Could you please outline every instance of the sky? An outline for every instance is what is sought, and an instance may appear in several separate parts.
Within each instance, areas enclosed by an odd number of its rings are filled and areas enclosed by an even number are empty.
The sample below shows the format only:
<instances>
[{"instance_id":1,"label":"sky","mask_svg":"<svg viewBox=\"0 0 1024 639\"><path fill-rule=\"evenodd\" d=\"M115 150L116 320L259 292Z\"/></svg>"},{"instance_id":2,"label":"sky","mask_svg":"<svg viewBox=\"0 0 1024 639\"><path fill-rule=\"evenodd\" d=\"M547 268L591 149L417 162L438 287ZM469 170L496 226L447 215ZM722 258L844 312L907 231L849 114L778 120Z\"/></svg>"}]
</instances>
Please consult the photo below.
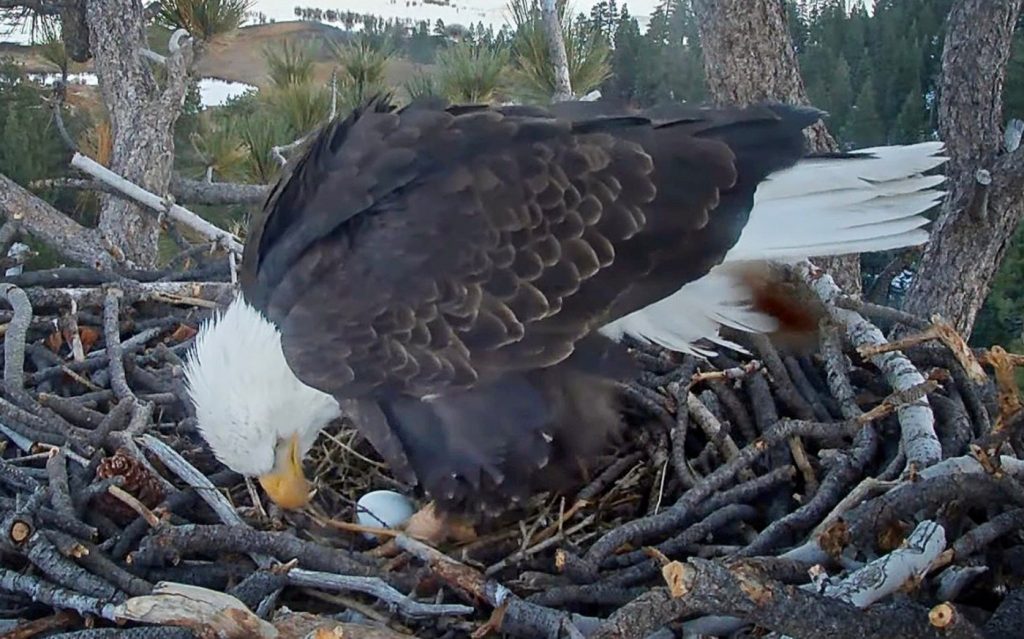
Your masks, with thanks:
<instances>
[{"instance_id":1,"label":"sky","mask_svg":"<svg viewBox=\"0 0 1024 639\"><path fill-rule=\"evenodd\" d=\"M324 9L349 10L359 13L370 13L386 17L406 17L418 20L426 19L432 21L439 18L446 23L474 24L480 21L498 28L506 21L506 0L448 0L452 7L444 7L416 0L416 6L406 0L256 0L254 9L278 21L294 19L294 9L296 5L316 7ZM631 14L638 16L648 16L661 0L626 0ZM576 11L589 13L590 9L599 0L570 0L570 7Z\"/></svg>"},{"instance_id":2,"label":"sky","mask_svg":"<svg viewBox=\"0 0 1024 639\"><path fill-rule=\"evenodd\" d=\"M255 0L252 11L261 12L276 21L296 20L294 10L296 5L376 15L386 18L400 17L433 22L439 18L447 24L457 23L466 26L480 22L498 29L507 21L506 0L449 0L451 6L441 6L425 3L421 0ZM631 14L639 18L646 18L662 0L627 0L626 4ZM28 30L16 29L11 33L0 36L0 41L11 41L25 44L29 42ZM575 12L586 13L600 0L570 0L570 6Z\"/></svg>"}]
</instances>

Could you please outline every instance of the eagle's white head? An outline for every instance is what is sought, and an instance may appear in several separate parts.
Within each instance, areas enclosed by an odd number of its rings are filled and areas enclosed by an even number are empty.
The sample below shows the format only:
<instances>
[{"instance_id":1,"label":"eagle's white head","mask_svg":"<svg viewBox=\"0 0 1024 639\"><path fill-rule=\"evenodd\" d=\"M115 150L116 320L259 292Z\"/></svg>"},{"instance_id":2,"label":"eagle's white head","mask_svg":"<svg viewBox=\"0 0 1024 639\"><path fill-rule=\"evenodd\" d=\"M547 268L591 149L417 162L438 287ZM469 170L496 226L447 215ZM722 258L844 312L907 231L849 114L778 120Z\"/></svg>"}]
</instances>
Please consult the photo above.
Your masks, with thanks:
<instances>
[{"instance_id":1,"label":"eagle's white head","mask_svg":"<svg viewBox=\"0 0 1024 639\"><path fill-rule=\"evenodd\" d=\"M258 478L271 499L284 508L298 508L309 501L309 486L302 469L302 461L323 428L341 414L339 403L329 395L303 384L290 369L283 354L280 331L239 294L223 313L218 313L200 327L184 371L188 393L195 408L199 429L219 461L240 474Z\"/></svg>"}]
</instances>

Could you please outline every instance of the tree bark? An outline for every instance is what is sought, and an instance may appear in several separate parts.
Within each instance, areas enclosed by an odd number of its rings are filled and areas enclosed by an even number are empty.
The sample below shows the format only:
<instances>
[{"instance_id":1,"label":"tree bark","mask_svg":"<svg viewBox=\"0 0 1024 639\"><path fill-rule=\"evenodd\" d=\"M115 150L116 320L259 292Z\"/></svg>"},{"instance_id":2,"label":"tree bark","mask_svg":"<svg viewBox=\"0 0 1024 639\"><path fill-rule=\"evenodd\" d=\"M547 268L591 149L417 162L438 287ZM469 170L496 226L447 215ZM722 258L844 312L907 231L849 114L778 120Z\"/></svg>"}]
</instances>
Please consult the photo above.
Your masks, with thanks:
<instances>
[{"instance_id":1,"label":"tree bark","mask_svg":"<svg viewBox=\"0 0 1024 639\"><path fill-rule=\"evenodd\" d=\"M104 245L101 237L95 230L84 227L23 188L5 176L0 175L0 211L10 220L20 220L23 229L35 238L46 244L64 257L101 270L110 270L117 262Z\"/></svg>"},{"instance_id":2,"label":"tree bark","mask_svg":"<svg viewBox=\"0 0 1024 639\"><path fill-rule=\"evenodd\" d=\"M556 102L569 100L573 97L566 51L556 4L557 0L543 0L541 4L543 23L551 58L552 65L554 66L555 92L551 99Z\"/></svg>"},{"instance_id":3,"label":"tree bark","mask_svg":"<svg viewBox=\"0 0 1024 639\"><path fill-rule=\"evenodd\" d=\"M69 58L76 62L83 63L89 60L91 55L85 0L64 0L60 5L59 13L61 25L61 34L65 50Z\"/></svg>"},{"instance_id":4,"label":"tree bark","mask_svg":"<svg viewBox=\"0 0 1024 639\"><path fill-rule=\"evenodd\" d=\"M213 182L192 179L174 175L169 185L169 191L177 203L199 205L261 205L271 190L270 185L241 183ZM98 180L78 178L56 178L36 181L29 185L31 189L50 188L62 188L97 191L112 194L121 193L116 188Z\"/></svg>"},{"instance_id":5,"label":"tree bark","mask_svg":"<svg viewBox=\"0 0 1024 639\"><path fill-rule=\"evenodd\" d=\"M1002 150L1003 131L1002 94L1014 28L1022 7L1022 0L956 0L951 10L943 53L938 116L940 137L945 141L950 161L945 165L948 194L906 299L905 310L925 317L937 312L968 337L996 273L1024 213L1024 149L1007 153Z\"/></svg>"},{"instance_id":6,"label":"tree bark","mask_svg":"<svg viewBox=\"0 0 1024 639\"><path fill-rule=\"evenodd\" d=\"M792 104L808 104L808 99L789 31L785 9L781 0L693 0L693 8L698 21L708 91L715 103L744 105L767 101L777 101ZM860 294L861 288L859 255L835 258L820 258L813 261L832 274L837 283L849 294ZM809 149L814 152L836 151L839 147L822 122L807 130Z\"/></svg>"},{"instance_id":7,"label":"tree bark","mask_svg":"<svg viewBox=\"0 0 1024 639\"><path fill-rule=\"evenodd\" d=\"M143 9L140 0L90 0L86 5L96 74L112 126L113 150L110 169L150 192L167 194L174 157L173 127L181 111L193 57L189 41L166 59L166 85L162 88L158 86L150 62L138 53L147 45ZM104 195L99 224L100 234L135 267L148 268L155 266L160 228L158 216L134 203L116 196Z\"/></svg>"}]
</instances>

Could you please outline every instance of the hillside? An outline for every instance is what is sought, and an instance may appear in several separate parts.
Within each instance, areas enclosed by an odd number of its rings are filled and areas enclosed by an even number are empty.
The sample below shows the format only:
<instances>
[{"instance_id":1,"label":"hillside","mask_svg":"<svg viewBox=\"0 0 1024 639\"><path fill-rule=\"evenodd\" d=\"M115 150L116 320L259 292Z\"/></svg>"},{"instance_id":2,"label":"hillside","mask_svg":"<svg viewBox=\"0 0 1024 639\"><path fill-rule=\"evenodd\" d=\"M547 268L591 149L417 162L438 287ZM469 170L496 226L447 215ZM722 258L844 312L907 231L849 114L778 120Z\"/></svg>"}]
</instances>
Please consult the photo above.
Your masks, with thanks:
<instances>
[{"instance_id":1,"label":"hillside","mask_svg":"<svg viewBox=\"0 0 1024 639\"><path fill-rule=\"evenodd\" d=\"M266 82L267 70L262 53L265 47L277 45L286 41L307 42L329 40L343 41L346 36L342 30L325 24L307 21L289 21L243 27L233 34L211 44L199 63L198 70L202 77L261 86ZM42 56L39 47L0 42L0 57L10 57L23 64L30 73L50 73L58 70ZM400 58L390 60L387 77L390 86L399 86L421 66ZM327 82L334 65L327 51L321 50L318 54L315 70L316 77ZM168 32L161 28L151 28L150 40L155 51L165 54ZM72 64L71 73L86 73L92 71L91 64Z\"/></svg>"}]
</instances>

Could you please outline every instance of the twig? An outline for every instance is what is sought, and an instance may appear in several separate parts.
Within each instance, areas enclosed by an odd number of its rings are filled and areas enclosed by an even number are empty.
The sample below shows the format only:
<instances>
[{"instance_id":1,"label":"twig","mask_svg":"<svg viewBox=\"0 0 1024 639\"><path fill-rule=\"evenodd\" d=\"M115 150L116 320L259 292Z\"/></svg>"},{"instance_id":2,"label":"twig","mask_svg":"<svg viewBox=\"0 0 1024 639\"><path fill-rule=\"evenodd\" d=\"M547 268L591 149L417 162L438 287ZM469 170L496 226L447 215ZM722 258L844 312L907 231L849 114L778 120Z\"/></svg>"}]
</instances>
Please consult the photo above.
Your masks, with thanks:
<instances>
[{"instance_id":1,"label":"twig","mask_svg":"<svg viewBox=\"0 0 1024 639\"><path fill-rule=\"evenodd\" d=\"M21 593L29 596L35 601L57 608L71 609L83 615L94 615L108 620L115 621L114 608L113 604L95 597L80 594L57 586L32 576L19 574L0 567L0 589L10 592Z\"/></svg>"},{"instance_id":2,"label":"twig","mask_svg":"<svg viewBox=\"0 0 1024 639\"><path fill-rule=\"evenodd\" d=\"M111 288L106 293L104 304L104 335L106 346L106 350L110 366L111 387L119 400L135 399L134 393L128 385L124 365L124 354L121 342L119 324L119 300L124 294L119 289Z\"/></svg>"},{"instance_id":3,"label":"twig","mask_svg":"<svg viewBox=\"0 0 1024 639\"><path fill-rule=\"evenodd\" d=\"M179 175L173 175L168 189L176 202L182 203L218 206L240 204L257 205L265 199L270 189L268 185L219 182L210 182L185 178ZM34 181L29 184L32 189L61 188L96 191L113 194L120 194L119 190L103 181L78 178L55 178Z\"/></svg>"},{"instance_id":4,"label":"twig","mask_svg":"<svg viewBox=\"0 0 1024 639\"><path fill-rule=\"evenodd\" d=\"M160 519L148 508L134 496L115 485L109 485L106 492L131 508L142 517L152 527L157 528L160 524Z\"/></svg>"},{"instance_id":5,"label":"twig","mask_svg":"<svg viewBox=\"0 0 1024 639\"><path fill-rule=\"evenodd\" d=\"M73 556L76 561L95 575L113 584L126 593L132 596L147 594L152 590L153 585L145 580L129 572L104 555L96 546L88 542L82 542L59 531L48 530L44 533L65 556Z\"/></svg>"},{"instance_id":6,"label":"twig","mask_svg":"<svg viewBox=\"0 0 1024 639\"><path fill-rule=\"evenodd\" d=\"M954 498L975 503L1014 503L1019 506L1024 506L1024 494L1018 493L1010 483L981 472L924 477L918 481L904 483L881 496L865 503L849 512L844 518L847 523L850 542L860 548L869 549L876 545L876 531L887 530L899 519L913 513L928 515L937 511Z\"/></svg>"},{"instance_id":7,"label":"twig","mask_svg":"<svg viewBox=\"0 0 1024 639\"><path fill-rule=\"evenodd\" d=\"M143 566L159 566L177 562L188 553L242 552L259 555L271 555L283 561L298 559L301 565L313 570L362 576L374 576L375 563L363 556L301 540L286 533L256 531L246 526L206 525L189 525L162 528L144 540L137 551L130 555L133 564Z\"/></svg>"},{"instance_id":8,"label":"twig","mask_svg":"<svg viewBox=\"0 0 1024 639\"><path fill-rule=\"evenodd\" d=\"M708 560L692 558L685 564L679 564L676 594L690 609L709 614L728 615L793 637L846 637L855 636L873 639L915 638L934 639L945 637L981 639L981 634L969 624L949 635L930 626L927 610L912 604L879 604L863 609L837 599L809 592L805 589L788 587L763 575L754 565L740 562L725 566ZM685 631L692 631L693 621L682 624Z\"/></svg>"},{"instance_id":9,"label":"twig","mask_svg":"<svg viewBox=\"0 0 1024 639\"><path fill-rule=\"evenodd\" d=\"M141 301L162 301L167 303L214 308L218 305L212 301L234 292L234 288L229 282L180 282L168 281L148 282L135 284L123 280L119 285L124 294L124 303L133 303ZM70 287L68 288L34 288L24 290L35 308L67 308L75 299L80 307L101 307L106 296L106 289L98 287Z\"/></svg>"},{"instance_id":10,"label":"twig","mask_svg":"<svg viewBox=\"0 0 1024 639\"><path fill-rule=\"evenodd\" d=\"M931 325L920 333L906 337L895 342L862 345L858 347L858 352L862 357L870 358L883 353L906 350L912 346L931 340L940 340L951 352L973 381L977 383L983 383L987 380L987 376L964 339L955 330L952 326L935 316L931 320Z\"/></svg>"},{"instance_id":11,"label":"twig","mask_svg":"<svg viewBox=\"0 0 1024 639\"><path fill-rule=\"evenodd\" d=\"M1024 588L1018 587L1007 594L993 615L989 619L984 628L986 637L997 638L1012 637L1020 631L1020 621L1024 616Z\"/></svg>"},{"instance_id":12,"label":"twig","mask_svg":"<svg viewBox=\"0 0 1024 639\"><path fill-rule=\"evenodd\" d=\"M792 513L773 522L761 532L758 536L741 554L745 556L762 555L781 544L794 540L797 533L810 527L838 502L848 487L865 468L877 450L878 436L874 429L869 426L861 430L856 439L853 450L834 466L827 474L819 489L812 499Z\"/></svg>"},{"instance_id":13,"label":"twig","mask_svg":"<svg viewBox=\"0 0 1024 639\"><path fill-rule=\"evenodd\" d=\"M855 347L872 346L887 343L881 331L855 312L840 308L835 303L842 293L829 274L821 271L808 261L797 265L796 270L822 300L834 320L846 325L848 337ZM925 397L919 402L901 407L898 412L903 447L908 463L920 469L929 466L941 460L941 444L935 431L933 414ZM925 379L905 356L898 352L887 352L872 357L871 361L883 371L891 387L898 391L923 384Z\"/></svg>"},{"instance_id":14,"label":"twig","mask_svg":"<svg viewBox=\"0 0 1024 639\"><path fill-rule=\"evenodd\" d=\"M440 604L426 604L411 600L377 577L363 577L340 575L294 568L288 571L287 580L290 585L337 591L353 591L371 595L391 605L405 616L412 618L427 618L441 616L460 616L472 614L475 610L473 607L455 604L446 605Z\"/></svg>"},{"instance_id":15,"label":"twig","mask_svg":"<svg viewBox=\"0 0 1024 639\"><path fill-rule=\"evenodd\" d=\"M147 434L141 437L142 445L156 455L164 465L189 485L214 511L224 523L234 526L247 526L233 507L207 477L200 472L172 448L162 441L151 435Z\"/></svg>"},{"instance_id":16,"label":"twig","mask_svg":"<svg viewBox=\"0 0 1024 639\"><path fill-rule=\"evenodd\" d=\"M772 447L792 436L830 439L859 430L862 425L856 421L836 424L783 420L777 424L762 437L742 449L734 459L718 468L695 487L686 493L670 508L657 515L635 520L607 533L591 546L586 555L586 561L594 566L621 545L628 542L634 543L658 534L667 532L689 517L695 505L712 494L733 478L738 471L748 467Z\"/></svg>"},{"instance_id":17,"label":"twig","mask_svg":"<svg viewBox=\"0 0 1024 639\"><path fill-rule=\"evenodd\" d=\"M527 603L499 583L486 579L475 570L448 557L423 543L401 534L395 539L398 546L427 564L433 573L459 591L468 595L467 599L483 601L503 612L494 620L495 630L523 637L555 636L568 625L575 625L577 632L588 633L598 624L596 620Z\"/></svg>"},{"instance_id":18,"label":"twig","mask_svg":"<svg viewBox=\"0 0 1024 639\"><path fill-rule=\"evenodd\" d=\"M24 365L27 333L33 318L33 309L28 297L23 290L16 286L9 284L0 284L0 292L14 311L14 316L7 328L4 338L4 386L10 390L22 390L25 384Z\"/></svg>"},{"instance_id":19,"label":"twig","mask_svg":"<svg viewBox=\"0 0 1024 639\"><path fill-rule=\"evenodd\" d=\"M63 515L73 518L77 516L72 500L67 470L67 457L63 449L55 449L50 452L46 465L49 482L48 483L51 490L51 502L55 510Z\"/></svg>"},{"instance_id":20,"label":"twig","mask_svg":"<svg viewBox=\"0 0 1024 639\"><path fill-rule=\"evenodd\" d=\"M946 548L946 537L944 527L932 521L922 521L908 537L904 545L857 570L837 584L828 584L822 589L825 595L839 599L863 609L894 593L910 581L923 578L934 562Z\"/></svg>"},{"instance_id":21,"label":"twig","mask_svg":"<svg viewBox=\"0 0 1024 639\"><path fill-rule=\"evenodd\" d=\"M988 521L967 532L952 545L952 555L949 560L963 560L976 553L981 551L999 537L1024 528L1024 508L1019 508L997 515Z\"/></svg>"},{"instance_id":22,"label":"twig","mask_svg":"<svg viewBox=\"0 0 1024 639\"><path fill-rule=\"evenodd\" d=\"M45 636L73 625L78 621L78 616L67 611L61 611L54 614L28 622L20 623L12 630L0 635L0 639L30 639L40 636Z\"/></svg>"},{"instance_id":23,"label":"twig","mask_svg":"<svg viewBox=\"0 0 1024 639\"><path fill-rule=\"evenodd\" d=\"M271 147L271 154L281 167L287 166L287 158L285 157L285 153L289 153L304 144L309 138L308 135L299 138L285 145Z\"/></svg>"}]
</instances>

